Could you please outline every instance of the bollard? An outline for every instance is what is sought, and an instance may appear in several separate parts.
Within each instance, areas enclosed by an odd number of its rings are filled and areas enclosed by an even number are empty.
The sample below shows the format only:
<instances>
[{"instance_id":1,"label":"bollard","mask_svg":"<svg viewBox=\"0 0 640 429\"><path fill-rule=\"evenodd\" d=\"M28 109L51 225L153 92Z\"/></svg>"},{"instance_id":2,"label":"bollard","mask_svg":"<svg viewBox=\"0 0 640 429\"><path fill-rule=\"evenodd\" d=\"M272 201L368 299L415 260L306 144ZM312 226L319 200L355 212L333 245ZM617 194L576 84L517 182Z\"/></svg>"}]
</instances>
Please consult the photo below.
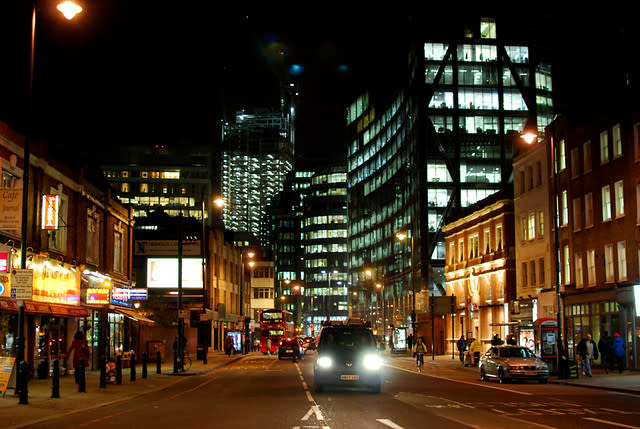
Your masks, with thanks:
<instances>
[{"instance_id":1,"label":"bollard","mask_svg":"<svg viewBox=\"0 0 640 429\"><path fill-rule=\"evenodd\" d=\"M18 370L20 374L18 378L20 381L19 404L28 404L28 387L29 369L29 365L26 361L21 361L18 366Z\"/></svg>"},{"instance_id":2,"label":"bollard","mask_svg":"<svg viewBox=\"0 0 640 429\"><path fill-rule=\"evenodd\" d=\"M142 362L142 378L145 379L147 378L147 369L148 353L146 352L143 353Z\"/></svg>"},{"instance_id":3,"label":"bollard","mask_svg":"<svg viewBox=\"0 0 640 429\"><path fill-rule=\"evenodd\" d=\"M132 381L132 382L136 380L136 355L132 350L130 353L130 381Z\"/></svg>"},{"instance_id":4,"label":"bollard","mask_svg":"<svg viewBox=\"0 0 640 429\"><path fill-rule=\"evenodd\" d=\"M77 380L78 386L78 392L86 393L86 386L85 367L85 363L84 359L80 359L80 364L78 368L73 370L78 372L76 380Z\"/></svg>"},{"instance_id":5,"label":"bollard","mask_svg":"<svg viewBox=\"0 0 640 429\"><path fill-rule=\"evenodd\" d=\"M53 361L53 366L52 387L52 391L51 398L60 398L60 378L59 380L60 374L59 362L56 358Z\"/></svg>"},{"instance_id":6,"label":"bollard","mask_svg":"<svg viewBox=\"0 0 640 429\"><path fill-rule=\"evenodd\" d=\"M208 362L208 356L207 358L208 352L208 346L206 345L204 346L203 355L203 364L205 364L205 366Z\"/></svg>"},{"instance_id":7,"label":"bollard","mask_svg":"<svg viewBox=\"0 0 640 429\"><path fill-rule=\"evenodd\" d=\"M122 385L122 362L121 357L119 354L116 358L116 384L120 385L121 383Z\"/></svg>"},{"instance_id":8,"label":"bollard","mask_svg":"<svg viewBox=\"0 0 640 429\"><path fill-rule=\"evenodd\" d=\"M156 353L156 374L161 374L161 352L158 350Z\"/></svg>"}]
</instances>

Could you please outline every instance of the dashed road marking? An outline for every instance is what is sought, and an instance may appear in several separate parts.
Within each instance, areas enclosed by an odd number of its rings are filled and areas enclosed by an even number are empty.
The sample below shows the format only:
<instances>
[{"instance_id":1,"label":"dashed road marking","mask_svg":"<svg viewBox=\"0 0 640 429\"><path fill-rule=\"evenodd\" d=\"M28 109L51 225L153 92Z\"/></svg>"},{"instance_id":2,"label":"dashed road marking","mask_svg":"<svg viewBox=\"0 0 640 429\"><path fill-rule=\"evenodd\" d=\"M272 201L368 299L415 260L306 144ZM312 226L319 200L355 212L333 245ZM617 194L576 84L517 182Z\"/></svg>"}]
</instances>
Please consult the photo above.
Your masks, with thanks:
<instances>
[{"instance_id":1,"label":"dashed road marking","mask_svg":"<svg viewBox=\"0 0 640 429\"><path fill-rule=\"evenodd\" d=\"M375 420L391 428L396 429L404 429L402 426L398 425L392 421L388 419L377 419Z\"/></svg>"},{"instance_id":2,"label":"dashed road marking","mask_svg":"<svg viewBox=\"0 0 640 429\"><path fill-rule=\"evenodd\" d=\"M640 427L636 426L633 426L620 423L613 422L611 421L594 418L588 417L590 418L584 418L584 420L587 420L605 424L620 427L632 429L640 429Z\"/></svg>"}]
</instances>

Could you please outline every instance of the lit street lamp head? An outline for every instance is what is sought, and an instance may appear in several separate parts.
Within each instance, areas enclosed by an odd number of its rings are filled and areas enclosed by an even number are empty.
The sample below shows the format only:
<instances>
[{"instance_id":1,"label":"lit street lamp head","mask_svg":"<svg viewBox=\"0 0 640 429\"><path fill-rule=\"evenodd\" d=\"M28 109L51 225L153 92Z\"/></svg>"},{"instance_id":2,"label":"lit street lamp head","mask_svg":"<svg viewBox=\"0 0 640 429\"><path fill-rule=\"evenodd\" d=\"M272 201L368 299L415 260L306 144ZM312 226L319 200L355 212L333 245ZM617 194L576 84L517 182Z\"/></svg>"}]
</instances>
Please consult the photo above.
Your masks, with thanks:
<instances>
[{"instance_id":1,"label":"lit street lamp head","mask_svg":"<svg viewBox=\"0 0 640 429\"><path fill-rule=\"evenodd\" d=\"M82 7L72 1L67 0L57 5L57 9L69 20L73 19L78 13L82 12Z\"/></svg>"}]
</instances>

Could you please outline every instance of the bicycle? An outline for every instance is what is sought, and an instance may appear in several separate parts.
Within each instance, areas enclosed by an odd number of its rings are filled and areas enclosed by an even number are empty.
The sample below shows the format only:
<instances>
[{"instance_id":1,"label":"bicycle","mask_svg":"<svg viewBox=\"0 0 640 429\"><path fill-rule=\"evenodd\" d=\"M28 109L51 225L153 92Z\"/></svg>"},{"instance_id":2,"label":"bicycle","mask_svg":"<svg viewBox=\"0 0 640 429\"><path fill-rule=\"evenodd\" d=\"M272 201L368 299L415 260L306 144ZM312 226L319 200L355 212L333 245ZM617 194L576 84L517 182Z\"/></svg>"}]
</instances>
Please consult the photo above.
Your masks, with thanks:
<instances>
[{"instance_id":1,"label":"bicycle","mask_svg":"<svg viewBox=\"0 0 640 429\"><path fill-rule=\"evenodd\" d=\"M424 357L422 352L417 352L416 355L416 361L417 371L420 373L424 365Z\"/></svg>"},{"instance_id":2,"label":"bicycle","mask_svg":"<svg viewBox=\"0 0 640 429\"><path fill-rule=\"evenodd\" d=\"M177 360L179 371L184 372L188 371L191 368L192 364L192 360L190 356L188 351L185 350L182 356L182 360L180 355L177 356Z\"/></svg>"}]
</instances>

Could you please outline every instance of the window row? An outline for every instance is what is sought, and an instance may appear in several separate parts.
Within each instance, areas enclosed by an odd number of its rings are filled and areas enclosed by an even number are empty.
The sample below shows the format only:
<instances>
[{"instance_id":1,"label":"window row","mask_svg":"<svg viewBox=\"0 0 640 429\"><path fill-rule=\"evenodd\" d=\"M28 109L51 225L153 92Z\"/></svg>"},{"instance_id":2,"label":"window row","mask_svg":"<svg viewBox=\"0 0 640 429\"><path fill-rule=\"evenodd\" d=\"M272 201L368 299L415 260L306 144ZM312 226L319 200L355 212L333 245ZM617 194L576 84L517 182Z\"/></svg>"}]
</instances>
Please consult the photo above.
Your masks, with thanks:
<instances>
[{"instance_id":1,"label":"window row","mask_svg":"<svg viewBox=\"0 0 640 429\"><path fill-rule=\"evenodd\" d=\"M625 215L624 196L624 184L622 179L611 185L602 186L600 191L601 203L601 221L606 222L610 221L614 218L620 218ZM583 228L588 228L594 226L594 200L593 193L589 192L582 197L572 199L573 231L579 231ZM560 226L567 226L569 222L569 216L568 193L566 189L561 191L558 197L558 219ZM640 187L637 191L640 192Z\"/></svg>"},{"instance_id":2,"label":"window row","mask_svg":"<svg viewBox=\"0 0 640 429\"><path fill-rule=\"evenodd\" d=\"M454 264L458 261L462 261L468 258L474 258L479 256L488 254L494 251L502 250L503 246L503 229L502 224L497 224L493 229L493 238L491 235L491 227L483 228L482 235L482 241L480 241L480 233L473 233L468 236L466 246L464 237L457 240L457 250L455 238L449 242L449 246L447 258L450 264ZM469 252L465 254L465 248Z\"/></svg>"},{"instance_id":3,"label":"window row","mask_svg":"<svg viewBox=\"0 0 640 429\"><path fill-rule=\"evenodd\" d=\"M605 283L610 283L627 280L627 268L626 245L626 241L618 241L620 242L606 244L604 247L603 259L604 265L604 277ZM585 252L578 252L574 255L575 273L575 282L576 288L581 288L585 286L594 286L597 284L596 267L596 253L595 249L589 249ZM563 247L563 261L562 284L569 284L571 281L570 275L571 271L568 246Z\"/></svg>"}]
</instances>

